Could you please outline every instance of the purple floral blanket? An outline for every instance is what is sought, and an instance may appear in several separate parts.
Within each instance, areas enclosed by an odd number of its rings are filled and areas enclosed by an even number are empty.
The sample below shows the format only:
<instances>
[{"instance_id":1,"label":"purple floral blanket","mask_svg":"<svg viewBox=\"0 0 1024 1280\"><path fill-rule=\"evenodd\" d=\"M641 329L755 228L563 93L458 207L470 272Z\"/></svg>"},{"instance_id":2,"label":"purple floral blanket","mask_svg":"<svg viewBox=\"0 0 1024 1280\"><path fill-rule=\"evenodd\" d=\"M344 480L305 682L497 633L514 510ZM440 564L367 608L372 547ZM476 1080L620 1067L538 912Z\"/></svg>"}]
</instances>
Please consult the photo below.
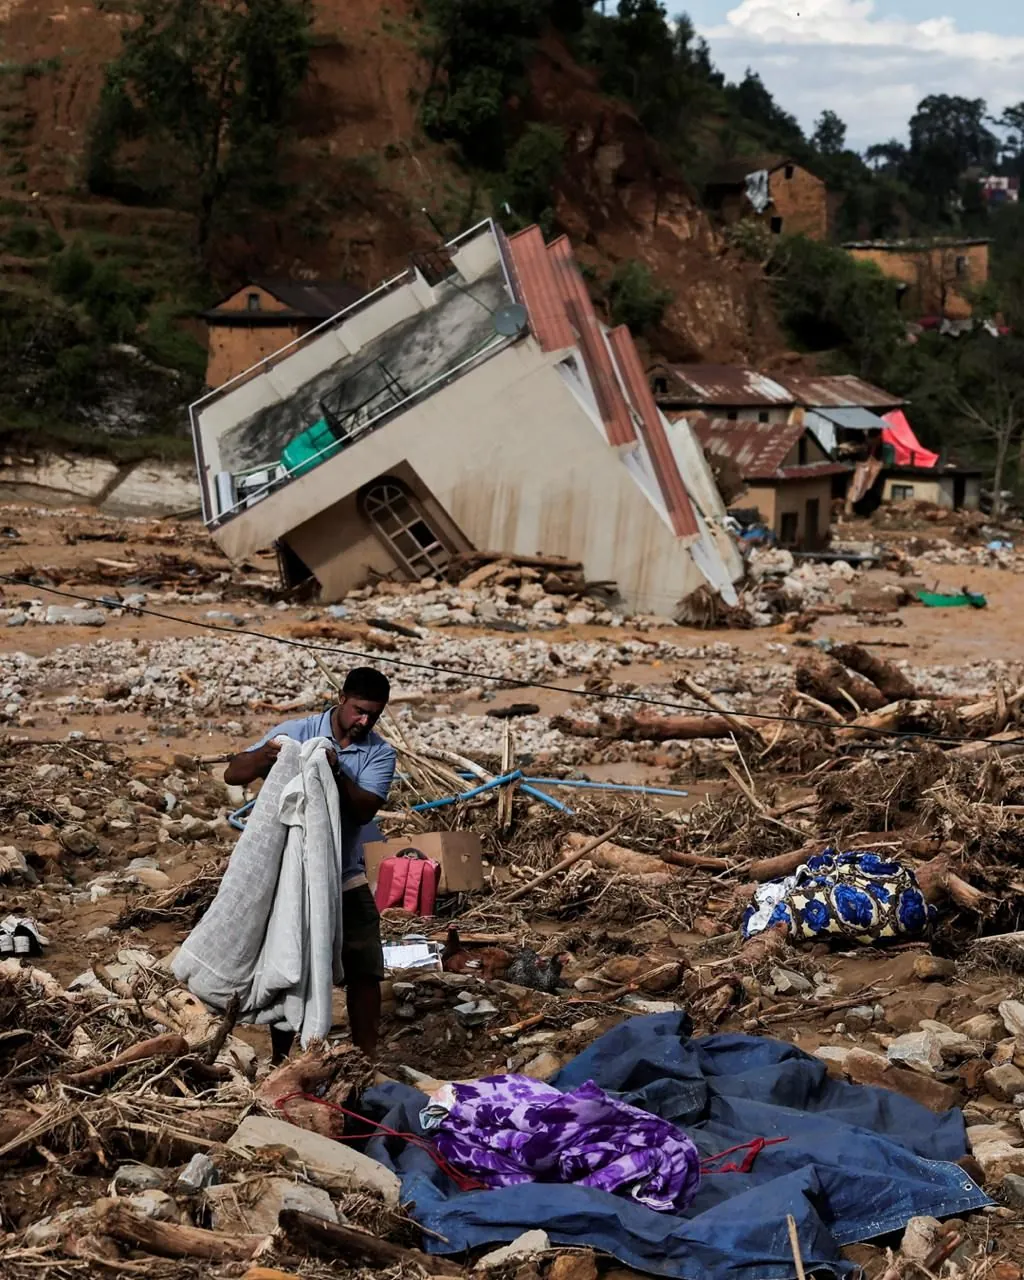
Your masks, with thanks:
<instances>
[{"instance_id":1,"label":"purple floral blanket","mask_svg":"<svg viewBox=\"0 0 1024 1280\"><path fill-rule=\"evenodd\" d=\"M684 1210L695 1197L700 1181L700 1159L694 1143L679 1129L654 1115L616 1100L590 1081L567 1093L526 1077L504 1074L453 1086L455 1101L434 1137L438 1150L451 1163L491 1187L509 1187L531 1182L572 1183L611 1192L624 1192L652 1210Z\"/></svg>"}]
</instances>

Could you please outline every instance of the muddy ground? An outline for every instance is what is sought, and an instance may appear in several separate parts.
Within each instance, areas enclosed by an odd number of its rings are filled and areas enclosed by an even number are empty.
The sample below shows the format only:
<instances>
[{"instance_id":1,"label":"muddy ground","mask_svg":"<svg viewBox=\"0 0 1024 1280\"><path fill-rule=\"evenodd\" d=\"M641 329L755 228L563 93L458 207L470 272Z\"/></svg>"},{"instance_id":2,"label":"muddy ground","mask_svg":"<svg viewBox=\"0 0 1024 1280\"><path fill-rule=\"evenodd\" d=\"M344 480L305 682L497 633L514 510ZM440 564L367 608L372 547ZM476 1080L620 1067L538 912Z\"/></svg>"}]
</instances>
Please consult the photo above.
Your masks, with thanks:
<instances>
[{"instance_id":1,"label":"muddy ground","mask_svg":"<svg viewBox=\"0 0 1024 1280\"><path fill-rule=\"evenodd\" d=\"M279 596L270 555L231 569L198 527L11 506L1 509L0 715L5 736L0 761L0 858L14 850L28 870L0 877L0 912L31 916L49 941L34 963L64 988L81 975L137 998L140 965L148 997L172 988L165 962L210 899L237 834L226 818L243 801L202 758L241 748L279 720L324 704L331 687L309 651L274 639L344 650L321 655L338 672L366 651L394 678L393 730L413 749L455 752L497 770L507 726L493 711L528 700L536 709L510 723L513 759L539 773L671 786L690 793L676 799L557 793L573 816L517 796L509 829L500 831L494 802L439 811L443 825L472 825L484 840L490 887L441 904L463 932L567 957L558 996L452 974L385 988L384 1042L378 1070L396 1078L465 1078L504 1068L544 1075L631 1012L677 1007L690 1011L698 1032L741 1030L831 1052L830 1070L858 1079L843 1057L852 1048L884 1057L891 1041L929 1021L963 1035L940 1067L882 1081L924 1101L964 1107L968 1125L1003 1126L1006 1151L972 1167L998 1204L951 1228L963 1238L933 1272L1015 1280L1024 1251L1024 1215L1001 1181L1008 1169L1024 1174L1024 1136L1013 1091L996 1097L985 1078L995 1065L1024 1062L1011 1003L1024 997L1017 942L977 943L1022 927L1024 891L1018 866L1024 781L1011 746L968 754L917 737L849 739L811 728L785 753L758 753L748 741L620 742L574 736L553 726L551 717L638 711L622 694L692 704L675 682L694 678L733 712L779 714L799 663L816 640L854 641L901 668L925 696L952 704L1024 686L1024 565L984 550L991 531L920 520L906 528L846 527L843 537L887 546L889 566L856 572L857 591L923 586L985 593L987 609L928 609L917 603L867 612L837 603L852 584L838 578L817 617L746 630L698 630L593 606L589 623L508 603L515 630L491 628L478 600L381 590L338 611ZM25 1113L48 1114L54 1075L74 1056L87 1064L142 1035L143 1018L77 1049L51 1025L6 1053L0 1029L0 1224L9 1274L83 1274L136 1265L127 1246L102 1264L51 1240L31 1252L20 1233L46 1215L101 1197L120 1158L184 1162L188 1153L135 1139L75 1152L83 1133L56 1126L31 1143L16 1138ZM978 897L937 889L934 937L885 947L786 946L749 954L737 934L754 862L814 843L882 849L916 867L942 856ZM616 843L657 857L667 851L719 859L723 868L667 865L654 877L582 863L511 905L506 893L557 861L568 833L596 834L618 820ZM870 1276L916 1273L897 1237L848 1250ZM452 1011L466 985L498 1007L487 1025L467 1027ZM99 626L46 612L76 605L44 588L106 600ZM234 1035L257 1053L248 1070L262 1072L269 1048L262 1030L238 1027ZM428 784L416 774L388 802L395 815ZM389 915L384 930L395 939L417 923ZM161 619L112 606L120 600L170 615ZM1020 710L1012 701L997 727L1011 729ZM391 816L386 833L418 829ZM344 1039L344 999L337 999L337 1033ZM196 1274L241 1274L235 1263ZM186 1275L190 1263L152 1263ZM380 630L381 617L414 634ZM292 1257L285 1269L313 1275ZM28 1016L16 1003L4 1017Z\"/></svg>"}]
</instances>

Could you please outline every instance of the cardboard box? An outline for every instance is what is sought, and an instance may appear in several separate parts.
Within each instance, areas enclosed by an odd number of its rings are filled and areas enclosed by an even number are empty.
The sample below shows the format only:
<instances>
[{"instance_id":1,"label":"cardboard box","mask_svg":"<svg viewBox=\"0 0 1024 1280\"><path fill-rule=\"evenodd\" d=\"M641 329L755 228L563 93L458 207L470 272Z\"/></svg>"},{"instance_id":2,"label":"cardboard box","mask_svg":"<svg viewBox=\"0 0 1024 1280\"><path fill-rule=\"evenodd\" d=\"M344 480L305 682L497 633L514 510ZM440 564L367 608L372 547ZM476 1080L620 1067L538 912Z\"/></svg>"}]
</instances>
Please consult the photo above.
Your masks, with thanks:
<instances>
[{"instance_id":1,"label":"cardboard box","mask_svg":"<svg viewBox=\"0 0 1024 1280\"><path fill-rule=\"evenodd\" d=\"M484 886L481 841L475 833L467 831L441 831L417 834L364 844L366 874L372 889L376 889L378 867L383 860L409 848L415 848L428 858L440 863L441 869L439 892L443 894L481 890Z\"/></svg>"}]
</instances>

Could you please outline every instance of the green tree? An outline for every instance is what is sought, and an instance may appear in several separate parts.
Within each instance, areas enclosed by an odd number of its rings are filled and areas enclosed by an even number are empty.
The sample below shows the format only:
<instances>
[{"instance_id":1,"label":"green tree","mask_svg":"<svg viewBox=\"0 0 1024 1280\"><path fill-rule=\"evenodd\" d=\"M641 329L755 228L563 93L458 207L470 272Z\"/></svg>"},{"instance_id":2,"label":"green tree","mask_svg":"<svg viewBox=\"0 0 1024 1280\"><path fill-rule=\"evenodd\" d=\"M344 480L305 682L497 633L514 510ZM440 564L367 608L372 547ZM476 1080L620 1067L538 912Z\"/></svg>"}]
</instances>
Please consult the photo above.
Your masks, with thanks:
<instances>
[{"instance_id":1,"label":"green tree","mask_svg":"<svg viewBox=\"0 0 1024 1280\"><path fill-rule=\"evenodd\" d=\"M823 156L839 156L845 149L847 126L833 110L825 109L816 122L811 142Z\"/></svg>"},{"instance_id":2,"label":"green tree","mask_svg":"<svg viewBox=\"0 0 1024 1280\"><path fill-rule=\"evenodd\" d=\"M279 154L294 102L308 69L312 8L310 0L134 0L133 22L123 30L121 55L108 67L99 112L93 131L92 168L94 179L113 170L121 142L140 138L147 146L150 163L159 167L165 181L197 215L197 243L204 248L223 206L230 206L235 217L248 201L269 197L278 184Z\"/></svg>"},{"instance_id":3,"label":"green tree","mask_svg":"<svg viewBox=\"0 0 1024 1280\"><path fill-rule=\"evenodd\" d=\"M1012 447L1024 443L1024 341L1011 337L993 337L981 333L965 345L959 358L957 384L951 398L952 406L970 433L989 448L992 456L993 516L998 517L1002 511L1007 465Z\"/></svg>"},{"instance_id":4,"label":"green tree","mask_svg":"<svg viewBox=\"0 0 1024 1280\"><path fill-rule=\"evenodd\" d=\"M648 267L638 260L627 260L616 267L605 289L611 321L615 325L626 324L634 335L639 335L659 324L666 308L672 300L672 292L658 288Z\"/></svg>"},{"instance_id":5,"label":"green tree","mask_svg":"<svg viewBox=\"0 0 1024 1280\"><path fill-rule=\"evenodd\" d=\"M834 352L861 377L882 382L894 350L906 342L904 322L898 311L896 285L871 264L858 262L842 249L801 236L781 237L768 268L780 317L797 345L808 351Z\"/></svg>"},{"instance_id":6,"label":"green tree","mask_svg":"<svg viewBox=\"0 0 1024 1280\"><path fill-rule=\"evenodd\" d=\"M997 153L998 141L986 123L986 105L983 99L969 99L959 96L941 94L928 96L920 102L909 122L910 146L907 162L907 180L924 197L928 216L936 222L951 221L964 171L973 166L992 167Z\"/></svg>"},{"instance_id":7,"label":"green tree","mask_svg":"<svg viewBox=\"0 0 1024 1280\"><path fill-rule=\"evenodd\" d=\"M566 138L561 128L535 123L527 126L523 133L508 151L504 175L496 189L497 198L509 205L516 221L521 224L537 221L546 235L550 233L554 219L552 188L562 169Z\"/></svg>"}]
</instances>

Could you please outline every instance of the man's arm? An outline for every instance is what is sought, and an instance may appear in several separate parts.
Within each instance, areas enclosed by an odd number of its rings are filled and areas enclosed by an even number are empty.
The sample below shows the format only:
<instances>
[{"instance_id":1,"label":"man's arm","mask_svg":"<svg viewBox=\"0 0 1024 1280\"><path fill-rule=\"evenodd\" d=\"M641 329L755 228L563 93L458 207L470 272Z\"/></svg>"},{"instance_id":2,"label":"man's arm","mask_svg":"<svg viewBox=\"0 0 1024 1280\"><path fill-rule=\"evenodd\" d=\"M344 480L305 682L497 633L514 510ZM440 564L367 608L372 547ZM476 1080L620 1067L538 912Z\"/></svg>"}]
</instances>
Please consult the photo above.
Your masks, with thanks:
<instances>
[{"instance_id":1,"label":"man's arm","mask_svg":"<svg viewBox=\"0 0 1024 1280\"><path fill-rule=\"evenodd\" d=\"M233 756L228 763L224 773L224 780L227 785L247 786L258 778L265 779L271 770L280 751L280 746L274 739L257 748L241 752Z\"/></svg>"},{"instance_id":2,"label":"man's arm","mask_svg":"<svg viewBox=\"0 0 1024 1280\"><path fill-rule=\"evenodd\" d=\"M373 820L386 799L394 776L396 760L394 753L390 750L380 752L360 773L361 786L353 781L338 762L333 752L330 753L343 809L362 826Z\"/></svg>"}]
</instances>

